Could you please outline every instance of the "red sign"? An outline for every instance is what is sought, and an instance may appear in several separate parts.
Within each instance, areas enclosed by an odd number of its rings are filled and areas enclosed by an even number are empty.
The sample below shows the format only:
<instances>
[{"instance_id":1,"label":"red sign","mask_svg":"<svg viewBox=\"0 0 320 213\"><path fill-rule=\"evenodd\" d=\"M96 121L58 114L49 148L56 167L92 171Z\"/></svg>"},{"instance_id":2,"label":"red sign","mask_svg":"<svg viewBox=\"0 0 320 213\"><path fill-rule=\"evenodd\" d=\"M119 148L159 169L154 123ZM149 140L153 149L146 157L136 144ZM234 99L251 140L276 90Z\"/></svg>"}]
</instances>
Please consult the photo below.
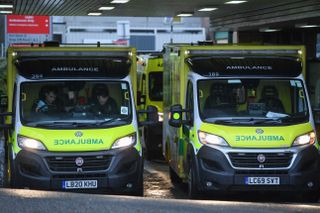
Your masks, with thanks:
<instances>
[{"instance_id":1,"label":"red sign","mask_svg":"<svg viewBox=\"0 0 320 213\"><path fill-rule=\"evenodd\" d=\"M128 45L128 40L126 39L117 39L119 40L115 40L114 39L113 44L120 45Z\"/></svg>"},{"instance_id":2,"label":"red sign","mask_svg":"<svg viewBox=\"0 0 320 213\"><path fill-rule=\"evenodd\" d=\"M7 33L12 34L49 34L50 32L50 20L49 16L39 16L19 15L7 15Z\"/></svg>"}]
</instances>

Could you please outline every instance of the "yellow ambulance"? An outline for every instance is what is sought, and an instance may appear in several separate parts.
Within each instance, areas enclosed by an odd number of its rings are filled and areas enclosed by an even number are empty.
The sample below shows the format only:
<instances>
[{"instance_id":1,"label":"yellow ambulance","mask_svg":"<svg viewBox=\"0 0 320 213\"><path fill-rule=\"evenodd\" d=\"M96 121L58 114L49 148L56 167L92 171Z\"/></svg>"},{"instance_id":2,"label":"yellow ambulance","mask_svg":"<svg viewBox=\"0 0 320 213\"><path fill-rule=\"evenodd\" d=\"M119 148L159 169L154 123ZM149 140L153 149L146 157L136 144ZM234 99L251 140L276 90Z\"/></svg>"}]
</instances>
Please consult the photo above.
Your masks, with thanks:
<instances>
[{"instance_id":1,"label":"yellow ambulance","mask_svg":"<svg viewBox=\"0 0 320 213\"><path fill-rule=\"evenodd\" d=\"M142 131L146 153L146 158L150 160L155 159L162 159L162 132L163 110L163 60L161 52L155 52L145 55L140 65L142 69L138 69L138 76L139 80L138 91L138 100L140 100L139 107L142 110L146 110L149 105L155 106L158 111L158 120L159 122L155 125L144 126Z\"/></svg>"},{"instance_id":2,"label":"yellow ambulance","mask_svg":"<svg viewBox=\"0 0 320 213\"><path fill-rule=\"evenodd\" d=\"M320 176L319 144L316 138L314 119L304 78L305 68L305 48L301 46L262 46L228 45L201 46L193 45L171 45L165 46L164 63L164 120L163 151L169 163L171 179L173 183L181 181L188 183L188 192L190 197L196 197L205 192L215 192L240 190L245 191L253 190L296 191L303 194L306 198L318 199Z\"/></svg>"},{"instance_id":3,"label":"yellow ambulance","mask_svg":"<svg viewBox=\"0 0 320 213\"><path fill-rule=\"evenodd\" d=\"M6 117L5 134L7 165L8 171L5 175L8 182L12 187L72 191L90 190L126 194L143 195L143 157L137 125L150 124L157 121L157 112L155 107L149 107L146 113L149 120L138 123L136 105L136 49L129 47L66 46L52 47L40 47L8 47L8 71L7 75L8 91L8 112L1 115Z\"/></svg>"}]
</instances>

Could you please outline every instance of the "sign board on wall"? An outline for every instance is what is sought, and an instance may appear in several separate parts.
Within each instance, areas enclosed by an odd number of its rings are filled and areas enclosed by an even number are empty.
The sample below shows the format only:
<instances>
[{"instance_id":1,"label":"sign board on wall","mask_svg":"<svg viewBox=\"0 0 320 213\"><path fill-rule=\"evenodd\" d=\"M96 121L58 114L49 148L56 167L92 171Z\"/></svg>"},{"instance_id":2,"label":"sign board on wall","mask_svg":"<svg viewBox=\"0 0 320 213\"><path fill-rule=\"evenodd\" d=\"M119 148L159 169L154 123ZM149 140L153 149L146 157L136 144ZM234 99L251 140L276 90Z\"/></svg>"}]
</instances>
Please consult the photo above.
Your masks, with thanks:
<instances>
[{"instance_id":1,"label":"sign board on wall","mask_svg":"<svg viewBox=\"0 0 320 213\"><path fill-rule=\"evenodd\" d=\"M19 15L8 15L7 18L7 33L10 34L49 34L50 32L50 17L48 16L39 16Z\"/></svg>"},{"instance_id":2,"label":"sign board on wall","mask_svg":"<svg viewBox=\"0 0 320 213\"><path fill-rule=\"evenodd\" d=\"M19 44L24 43L22 44L33 43L42 43L45 41L52 40L52 35L51 16L41 16L19 15L6 15L6 46L13 44Z\"/></svg>"}]
</instances>

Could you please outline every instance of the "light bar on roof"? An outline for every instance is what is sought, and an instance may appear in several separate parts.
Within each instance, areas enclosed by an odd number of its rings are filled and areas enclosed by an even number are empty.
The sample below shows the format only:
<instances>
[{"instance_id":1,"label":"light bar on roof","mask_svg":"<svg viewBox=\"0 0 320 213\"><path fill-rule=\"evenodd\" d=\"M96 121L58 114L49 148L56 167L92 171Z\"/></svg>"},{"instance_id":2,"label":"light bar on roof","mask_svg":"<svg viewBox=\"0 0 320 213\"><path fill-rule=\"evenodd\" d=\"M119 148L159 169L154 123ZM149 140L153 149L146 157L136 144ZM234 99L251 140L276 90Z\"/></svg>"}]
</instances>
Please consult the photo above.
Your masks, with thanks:
<instances>
[{"instance_id":1,"label":"light bar on roof","mask_svg":"<svg viewBox=\"0 0 320 213\"><path fill-rule=\"evenodd\" d=\"M281 54L279 55L284 54L293 55L300 54L299 52L300 50L299 49L293 50L284 50L286 49L280 50L282 49L271 50L265 49L267 50L187 50L189 51L188 54L193 55L204 55L202 56L209 55L207 56L214 55L252 55L256 55Z\"/></svg>"}]
</instances>

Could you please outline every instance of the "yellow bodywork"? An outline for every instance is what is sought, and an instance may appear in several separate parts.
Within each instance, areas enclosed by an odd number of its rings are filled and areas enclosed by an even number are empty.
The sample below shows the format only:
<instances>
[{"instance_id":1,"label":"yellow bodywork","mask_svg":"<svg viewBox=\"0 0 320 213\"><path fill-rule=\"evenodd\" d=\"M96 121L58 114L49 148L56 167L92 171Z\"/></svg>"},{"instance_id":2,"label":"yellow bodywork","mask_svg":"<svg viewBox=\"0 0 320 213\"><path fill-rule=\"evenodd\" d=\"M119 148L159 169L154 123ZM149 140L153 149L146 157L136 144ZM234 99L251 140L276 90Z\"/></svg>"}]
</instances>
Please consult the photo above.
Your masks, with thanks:
<instances>
[{"instance_id":1,"label":"yellow bodywork","mask_svg":"<svg viewBox=\"0 0 320 213\"><path fill-rule=\"evenodd\" d=\"M163 101L157 101L151 100L149 95L151 91L149 91L150 87L149 86L151 82L150 81L149 74L152 73L160 73L162 76L163 70L163 59L162 57L158 57L156 58L148 58L144 64L143 68L142 69L139 74L139 82L138 89L143 97L144 95L145 97L145 104L141 104L139 108L143 110L144 108L145 110L147 106L152 105L157 107L158 111L158 112L162 113L163 111Z\"/></svg>"},{"instance_id":2,"label":"yellow bodywork","mask_svg":"<svg viewBox=\"0 0 320 213\"><path fill-rule=\"evenodd\" d=\"M199 130L217 135L225 139L229 146L233 148L287 148L291 147L294 140L299 136L314 131L310 123L306 123L297 125L283 126L266 127L256 126L252 127L230 126L217 125L213 124L203 123L202 124ZM262 133L258 134L256 129L262 130Z\"/></svg>"},{"instance_id":3,"label":"yellow bodywork","mask_svg":"<svg viewBox=\"0 0 320 213\"><path fill-rule=\"evenodd\" d=\"M51 152L72 152L95 151L99 151L110 150L113 144L116 140L131 134L135 134L135 128L131 125L123 126L105 129L87 129L59 130L45 129L29 127L22 127L19 132L19 135L31 138L39 141L43 143L47 150ZM136 136L136 147L139 152L140 150L140 145L139 140ZM77 138L76 132L81 132L82 136ZM14 151L18 151L18 147L16 145L16 150Z\"/></svg>"}]
</instances>

